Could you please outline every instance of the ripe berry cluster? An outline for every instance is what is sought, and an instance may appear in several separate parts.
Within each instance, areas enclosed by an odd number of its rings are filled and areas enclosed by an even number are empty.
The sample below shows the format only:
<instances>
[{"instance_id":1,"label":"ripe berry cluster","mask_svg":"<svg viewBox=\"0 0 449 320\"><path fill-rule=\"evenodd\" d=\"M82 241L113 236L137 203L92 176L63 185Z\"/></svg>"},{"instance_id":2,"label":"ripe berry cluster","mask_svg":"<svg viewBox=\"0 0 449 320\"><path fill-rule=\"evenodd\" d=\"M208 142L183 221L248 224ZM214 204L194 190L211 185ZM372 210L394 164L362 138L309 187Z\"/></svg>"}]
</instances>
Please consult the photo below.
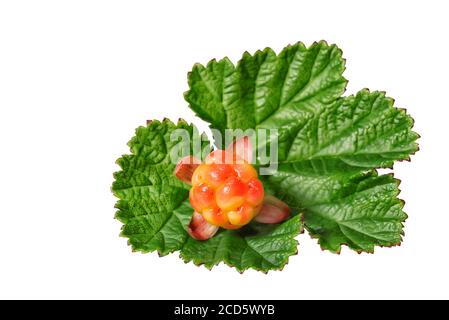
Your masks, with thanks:
<instances>
[{"instance_id":1,"label":"ripe berry cluster","mask_svg":"<svg viewBox=\"0 0 449 320\"><path fill-rule=\"evenodd\" d=\"M282 222L290 216L290 209L284 202L271 195L266 195L262 184L254 167L250 164L252 155L252 147L248 137L243 137L232 144L225 150L216 150L209 154L203 163L190 155L180 160L175 169L175 176L191 186L189 197L190 202L194 210L188 229L189 235L198 240L206 240L212 237L220 227L227 229L239 229L254 219L258 222L272 224Z\"/></svg>"},{"instance_id":2,"label":"ripe berry cluster","mask_svg":"<svg viewBox=\"0 0 449 320\"><path fill-rule=\"evenodd\" d=\"M260 211L264 197L264 189L253 166L241 159L237 159L233 155L221 150L216 150L206 157L205 163L199 165L194 172L192 178L192 188L190 191L190 202L195 211L201 214L208 223L227 229L237 229L249 223Z\"/></svg>"}]
</instances>

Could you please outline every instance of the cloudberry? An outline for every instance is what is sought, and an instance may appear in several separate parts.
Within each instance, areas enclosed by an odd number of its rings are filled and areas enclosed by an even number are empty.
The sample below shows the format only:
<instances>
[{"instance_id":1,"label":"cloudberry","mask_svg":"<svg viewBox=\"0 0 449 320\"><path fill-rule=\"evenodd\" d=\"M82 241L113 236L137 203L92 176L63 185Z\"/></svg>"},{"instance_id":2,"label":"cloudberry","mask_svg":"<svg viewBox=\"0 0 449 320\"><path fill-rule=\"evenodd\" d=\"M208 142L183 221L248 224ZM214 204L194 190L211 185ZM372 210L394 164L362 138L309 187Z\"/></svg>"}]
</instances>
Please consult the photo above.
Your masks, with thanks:
<instances>
[{"instance_id":1,"label":"cloudberry","mask_svg":"<svg viewBox=\"0 0 449 320\"><path fill-rule=\"evenodd\" d=\"M203 163L191 156L183 158L176 167L175 174L179 179L191 185L189 196L190 203L195 211L188 229L190 235L197 240L207 240L215 234L220 226L225 229L239 229L254 219L261 223L278 223L288 218L290 211L287 205L280 200L272 196L265 196L264 189L256 170L251 164L252 150L249 138L243 137L232 144L225 150L215 150L208 155Z\"/></svg>"}]
</instances>

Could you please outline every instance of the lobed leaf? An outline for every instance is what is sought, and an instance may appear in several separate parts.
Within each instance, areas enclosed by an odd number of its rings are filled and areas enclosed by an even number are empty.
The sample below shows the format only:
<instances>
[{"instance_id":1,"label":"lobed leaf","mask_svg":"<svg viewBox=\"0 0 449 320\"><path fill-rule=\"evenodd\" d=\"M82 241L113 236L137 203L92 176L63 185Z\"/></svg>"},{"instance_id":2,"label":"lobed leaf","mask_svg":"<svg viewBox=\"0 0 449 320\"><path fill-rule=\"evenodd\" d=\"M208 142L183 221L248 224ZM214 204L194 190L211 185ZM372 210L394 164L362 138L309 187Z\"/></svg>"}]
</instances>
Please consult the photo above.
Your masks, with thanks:
<instances>
[{"instance_id":1,"label":"lobed leaf","mask_svg":"<svg viewBox=\"0 0 449 320\"><path fill-rule=\"evenodd\" d=\"M196 64L188 75L189 90L184 95L191 109L214 129L278 129L279 149L278 168L268 176L260 176L266 191L275 195L289 205L295 214L288 220L278 225L264 225L254 222L239 230L221 230L212 238L206 241L196 241L186 231L193 212L188 200L188 186L173 176L175 166L168 155L178 142L170 140L171 133L178 128L187 129L191 138L199 135L195 128L181 120L177 125L167 120L150 122L146 127L139 127L129 144L131 152L116 161L122 169L114 174L113 193L118 197L116 218L123 223L122 233L135 251L149 252L157 251L161 256L179 250L182 260L210 268L222 262L235 267L240 273L250 268L265 272L285 267L289 257L297 252L296 236L302 232L302 220L311 236L317 238L322 248L339 253L343 244L358 252L373 252L376 246L392 246L400 244L403 234L403 223L407 216L402 209L403 201L398 199L399 183L392 175L378 175L376 168L392 168L395 161L406 160L419 149L416 141L419 136L412 131L413 120L405 111L394 106L394 101L381 92L364 89L354 95L343 97L347 81L343 76L345 61L339 48L322 41L307 47L301 43L288 46L278 54L267 48L252 55L246 52L235 66L227 57L219 61L213 60L206 65ZM203 139L203 147L210 144Z\"/></svg>"},{"instance_id":2,"label":"lobed leaf","mask_svg":"<svg viewBox=\"0 0 449 320\"><path fill-rule=\"evenodd\" d=\"M235 67L226 57L220 61L212 60L205 67L197 63L187 77L190 89L185 93L185 97L194 111L204 120L210 122L212 128L223 130L227 128L234 129L243 129L254 128L258 126L284 128L283 134L288 135L295 128L291 122L304 117L308 113L321 108L322 104L333 101L339 97L344 91L347 81L342 75L345 68L345 62L342 58L341 51L334 45L329 46L323 41L306 48L301 42L287 47L277 56L269 47L262 51L258 51L253 55L246 53Z\"/></svg>"},{"instance_id":3,"label":"lobed leaf","mask_svg":"<svg viewBox=\"0 0 449 320\"><path fill-rule=\"evenodd\" d=\"M402 233L402 224L406 216L402 209L402 202L397 199L398 192L396 183L392 177L376 177L376 168L392 167L396 160L408 160L410 155L419 150L416 140L419 136L412 131L413 119L402 109L394 108L394 101L382 92L371 92L365 89L352 96L342 97L347 82L342 75L345 63L340 50L334 45L318 42L307 48L301 43L286 47L278 56L269 48L251 55L246 52L235 67L228 59L209 62L206 67L196 64L188 77L190 89L184 94L191 108L214 128L222 130L229 128L277 129L279 134L278 167L271 176L261 177L266 188L295 208L305 214L305 225L313 237L318 237L323 248L338 252L343 243L358 251L372 252L375 245L387 246L399 244ZM381 184L347 198L345 192L375 183ZM388 216L388 221L381 220Z\"/></svg>"},{"instance_id":4,"label":"lobed leaf","mask_svg":"<svg viewBox=\"0 0 449 320\"><path fill-rule=\"evenodd\" d=\"M186 129L192 138L197 132L195 128L181 120L177 125L165 119L163 122L153 121L146 127L139 127L136 131L136 135L129 143L131 154L124 156L117 161L122 170L114 174L115 180L112 187L113 194L118 197L116 218L123 223L122 236L127 237L134 251L149 252L157 251L161 256L176 251L181 251L182 258L186 261L192 261L196 264L204 264L209 268L223 261L241 272L249 268L266 272L272 269L281 269L287 262L289 257L297 252L297 242L294 238L302 231L302 223L299 216L281 224L267 226L254 223L237 231L222 230L213 238L206 241L197 241L190 237L186 230L193 213L188 198L189 187L174 176L175 165L170 158L170 150L177 144L169 138L175 129Z\"/></svg>"}]
</instances>

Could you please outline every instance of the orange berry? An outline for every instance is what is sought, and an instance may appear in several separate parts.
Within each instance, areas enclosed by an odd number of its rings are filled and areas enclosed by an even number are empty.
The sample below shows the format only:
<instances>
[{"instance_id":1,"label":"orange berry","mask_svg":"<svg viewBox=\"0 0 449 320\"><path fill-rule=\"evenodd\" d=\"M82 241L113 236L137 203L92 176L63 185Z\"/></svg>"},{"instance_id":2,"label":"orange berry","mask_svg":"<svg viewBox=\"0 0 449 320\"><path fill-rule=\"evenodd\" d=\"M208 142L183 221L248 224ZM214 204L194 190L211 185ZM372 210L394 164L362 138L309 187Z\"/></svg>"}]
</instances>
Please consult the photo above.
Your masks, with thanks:
<instances>
[{"instance_id":1,"label":"orange berry","mask_svg":"<svg viewBox=\"0 0 449 320\"><path fill-rule=\"evenodd\" d=\"M226 182L229 178L237 176L231 165L225 164L210 164L212 165L208 165L209 169L206 174L206 178L205 182L211 186L211 187L216 188Z\"/></svg>"},{"instance_id":2,"label":"orange berry","mask_svg":"<svg viewBox=\"0 0 449 320\"><path fill-rule=\"evenodd\" d=\"M208 165L204 164L200 164L194 171L192 177L192 185L198 185L204 183L206 180L208 172L210 169Z\"/></svg>"},{"instance_id":3,"label":"orange berry","mask_svg":"<svg viewBox=\"0 0 449 320\"><path fill-rule=\"evenodd\" d=\"M255 207L246 203L245 202L238 210L234 211L230 211L228 212L228 216L229 222L233 225L242 226L247 224L252 220L256 213Z\"/></svg>"},{"instance_id":4,"label":"orange berry","mask_svg":"<svg viewBox=\"0 0 449 320\"><path fill-rule=\"evenodd\" d=\"M203 210L202 214L205 220L209 223L213 225L219 226L223 226L227 224L228 223L228 219L226 214L221 210L217 208L213 208L215 209L207 209Z\"/></svg>"},{"instance_id":5,"label":"orange berry","mask_svg":"<svg viewBox=\"0 0 449 320\"><path fill-rule=\"evenodd\" d=\"M178 178L188 181L188 177L192 171L192 187L188 196L195 213L189 226L189 232L194 238L203 240L208 238L217 231L212 228L238 229L247 224L262 211L262 204L264 200L264 190L255 168L247 162L245 157L239 157L238 151L244 155L250 145L248 139L243 139L232 147L237 150L233 152L221 150L215 150L206 157L205 163L199 165L194 169L187 171L187 160L182 160L175 171ZM264 215L260 220L265 220Z\"/></svg>"},{"instance_id":6,"label":"orange berry","mask_svg":"<svg viewBox=\"0 0 449 320\"><path fill-rule=\"evenodd\" d=\"M254 206L260 205L263 202L264 198L264 189L262 184L259 179L255 178L252 178L248 183L248 184L247 202Z\"/></svg>"},{"instance_id":7,"label":"orange berry","mask_svg":"<svg viewBox=\"0 0 449 320\"><path fill-rule=\"evenodd\" d=\"M201 184L192 187L189 194L189 199L192 206L195 210L201 213L204 210L210 208L216 208L216 204L214 194L214 190L206 184Z\"/></svg>"},{"instance_id":8,"label":"orange berry","mask_svg":"<svg viewBox=\"0 0 449 320\"><path fill-rule=\"evenodd\" d=\"M247 183L252 179L258 177L256 169L251 165L247 163L240 163L242 164L237 164L233 165L233 168L239 178L242 182Z\"/></svg>"},{"instance_id":9,"label":"orange berry","mask_svg":"<svg viewBox=\"0 0 449 320\"><path fill-rule=\"evenodd\" d=\"M242 182L237 178L231 178L225 183L219 187L216 191L215 197L218 207L225 211L235 210L239 208L245 201L246 195L248 188L246 184Z\"/></svg>"},{"instance_id":10,"label":"orange berry","mask_svg":"<svg viewBox=\"0 0 449 320\"><path fill-rule=\"evenodd\" d=\"M192 184L195 185L202 184L206 184L212 187L212 188L216 188L222 184L228 179L237 175L233 169L232 165L222 164L200 164L193 173L192 178Z\"/></svg>"}]
</instances>

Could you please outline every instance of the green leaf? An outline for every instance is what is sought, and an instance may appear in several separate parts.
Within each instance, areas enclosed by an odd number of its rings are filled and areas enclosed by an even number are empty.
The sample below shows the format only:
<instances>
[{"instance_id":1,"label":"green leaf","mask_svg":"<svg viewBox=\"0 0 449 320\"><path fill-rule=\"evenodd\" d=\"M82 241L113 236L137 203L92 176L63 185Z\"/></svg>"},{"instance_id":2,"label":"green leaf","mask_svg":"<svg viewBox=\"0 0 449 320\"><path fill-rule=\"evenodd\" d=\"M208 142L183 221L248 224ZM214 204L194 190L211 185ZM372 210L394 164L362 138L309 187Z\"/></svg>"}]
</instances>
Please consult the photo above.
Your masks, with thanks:
<instances>
[{"instance_id":1,"label":"green leaf","mask_svg":"<svg viewBox=\"0 0 449 320\"><path fill-rule=\"evenodd\" d=\"M213 128L223 131L227 128L236 129L277 129L279 134L278 169L270 176L263 177L264 186L290 205L305 213L305 226L313 236L318 237L323 248L338 252L343 243L358 251L372 252L375 245L388 246L397 244L401 241L402 223L406 216L402 211L402 202L397 199L398 190L393 178L389 176L376 177L376 168L392 167L396 160L407 160L418 148L416 141L418 135L412 131L413 119L402 109L394 108L392 99L385 96L384 92L371 92L365 89L353 96L342 97L347 82L342 75L345 63L340 50L335 46L320 41L307 48L301 43L286 47L278 56L269 48L251 55L246 52L235 67L227 58L218 61L212 60L206 67L196 64L188 76L190 90L184 94L192 109ZM355 192L350 196L346 196L349 191Z\"/></svg>"},{"instance_id":2,"label":"green leaf","mask_svg":"<svg viewBox=\"0 0 449 320\"><path fill-rule=\"evenodd\" d=\"M308 113L320 108L322 104L336 99L343 93L347 82L342 75L345 68L345 63L341 56L341 51L334 45L330 46L323 42L318 42L307 48L301 43L286 47L278 56L269 47L262 51L258 51L253 55L246 53L235 67L227 58L218 61L212 60L205 67L197 63L188 76L190 90L185 93L185 97L194 111L203 119L211 123L211 127L222 131L227 128L234 129L246 129L258 126L284 128L286 135L294 129L291 125L291 121Z\"/></svg>"},{"instance_id":3,"label":"green leaf","mask_svg":"<svg viewBox=\"0 0 449 320\"><path fill-rule=\"evenodd\" d=\"M414 121L401 109L393 108L393 99L387 98L383 92L370 92L365 89L352 96L341 98L330 104L325 105L312 116L305 119L290 140L286 149L281 151L283 163L301 163L308 162L313 166L317 167L319 171L325 173L335 169L339 171L353 167L361 168L390 167L395 160L403 160L408 159L410 154L415 152L417 148L416 140L418 135L410 130Z\"/></svg>"},{"instance_id":4,"label":"green leaf","mask_svg":"<svg viewBox=\"0 0 449 320\"><path fill-rule=\"evenodd\" d=\"M302 232L302 219L311 236L317 238L322 248L339 253L343 244L359 252L373 252L376 246L392 246L400 244L403 234L403 223L407 216L403 211L403 201L398 199L399 183L391 174L378 176L376 168L391 168L396 160L407 160L418 148L416 141L418 135L412 131L413 120L404 110L394 107L394 102L382 92L363 90L352 96L342 97L347 81L342 75L346 65L340 49L323 41L307 47L300 43L288 46L277 55L269 47L252 55L246 52L236 66L226 58L219 61L212 60L205 66L196 64L188 76L190 90L185 93L185 98L198 116L223 133L225 129L277 129L279 142L277 169L270 175L261 177L266 193L272 193L289 204L295 214L288 220L278 225L264 225L254 222L239 230L221 230L212 238L206 241L195 241L186 231L193 212L188 200L189 186L176 179L173 174L175 166L170 156L178 142L170 138L176 129L186 129L190 137L199 137L197 130L186 122L154 121L136 130L136 135L129 143L131 153L117 160L121 170L114 174L113 193L118 197L116 218L123 223L122 233L135 251L149 252L157 251L161 256L179 250L182 260L210 268L222 262L242 272L250 268L265 272L285 267L289 257L297 252L296 236ZM191 144L187 154L202 155ZM201 147L210 146L203 134Z\"/></svg>"},{"instance_id":5,"label":"green leaf","mask_svg":"<svg viewBox=\"0 0 449 320\"><path fill-rule=\"evenodd\" d=\"M335 252L340 252L342 243L359 252L373 252L376 245L383 246L392 246L400 244L403 235L402 228L407 215L402 211L403 202L397 198L399 181L388 175L378 176L375 170L367 173L349 173L325 176L303 174L282 166L277 173L265 181L277 190L277 195L288 203L297 206L297 210L304 212L305 224L306 228L313 237L318 238L322 248Z\"/></svg>"},{"instance_id":6,"label":"green leaf","mask_svg":"<svg viewBox=\"0 0 449 320\"><path fill-rule=\"evenodd\" d=\"M262 225L255 222L244 228L239 230L222 230L212 238L206 241L197 241L193 239L189 239L181 251L181 256L186 262L192 261L197 265L203 264L209 269L223 261L228 265L234 267L240 272L242 272L250 268L265 272L277 269L282 269L288 261L289 256L296 254L298 243L294 238L302 232L301 216L297 215L283 223L278 225Z\"/></svg>"},{"instance_id":7,"label":"green leaf","mask_svg":"<svg viewBox=\"0 0 449 320\"><path fill-rule=\"evenodd\" d=\"M254 222L238 231L221 230L215 237L207 241L197 241L190 237L186 231L193 212L188 200L189 186L176 179L173 174L175 167L170 157L171 152L178 142L171 139L172 133L177 129L186 129L192 142L194 137L198 138L197 130L183 121L175 125L167 119L162 122L154 121L145 127L139 127L136 131L136 135L129 143L131 153L116 160L122 169L114 174L115 180L112 187L113 194L118 197L116 218L123 223L122 236L127 237L134 251L148 252L157 251L161 256L176 251L181 251L182 258L186 261L192 261L196 264L204 264L209 268L223 261L241 272L249 268L266 272L273 269L282 269L291 255L296 254L298 242L294 239L302 230L302 223L299 215L279 225L261 225ZM209 144L203 135L203 147ZM194 154L200 158L201 154Z\"/></svg>"},{"instance_id":8,"label":"green leaf","mask_svg":"<svg viewBox=\"0 0 449 320\"><path fill-rule=\"evenodd\" d=\"M353 177L343 185L341 190L334 191L327 201L323 199L314 204L307 207L305 217L307 228L310 234L318 239L322 248L339 253L342 243L359 252L374 252L374 246L392 246L399 245L402 240L403 228L402 222L408 217L402 210L403 202L397 198L399 181L388 175L378 176L373 172L361 177L357 177L355 182Z\"/></svg>"},{"instance_id":9,"label":"green leaf","mask_svg":"<svg viewBox=\"0 0 449 320\"><path fill-rule=\"evenodd\" d=\"M120 199L116 204L117 212L115 217L123 223L122 236L129 238L129 243L135 251L149 252L156 251L161 255L165 255L176 250L180 250L187 239L188 235L185 230L185 226L190 221L192 210L186 201L190 187L173 176L175 166L172 162L169 151L176 145L177 141L172 141L171 134L176 129L184 129L188 131L191 137L195 134L194 128L182 120L176 125L166 119L163 122L153 121L146 127L139 127L136 131L136 135L129 143L132 155L126 155L117 160L122 170L114 174L115 180L112 187L113 194Z\"/></svg>"}]
</instances>

